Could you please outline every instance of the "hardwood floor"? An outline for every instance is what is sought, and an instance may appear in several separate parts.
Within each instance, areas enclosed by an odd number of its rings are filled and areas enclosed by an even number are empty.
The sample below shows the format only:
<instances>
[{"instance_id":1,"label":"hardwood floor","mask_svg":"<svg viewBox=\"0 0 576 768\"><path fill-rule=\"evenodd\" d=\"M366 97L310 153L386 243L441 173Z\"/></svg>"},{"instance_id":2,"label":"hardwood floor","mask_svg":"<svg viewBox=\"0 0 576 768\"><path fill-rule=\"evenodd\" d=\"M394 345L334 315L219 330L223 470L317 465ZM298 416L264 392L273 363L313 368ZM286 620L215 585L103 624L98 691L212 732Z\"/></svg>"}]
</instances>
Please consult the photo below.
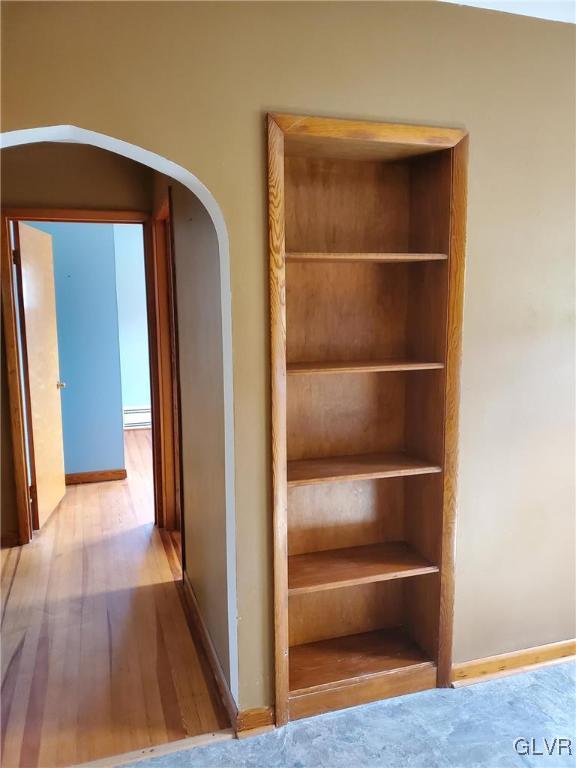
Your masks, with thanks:
<instances>
[{"instance_id":1,"label":"hardwood floor","mask_svg":"<svg viewBox=\"0 0 576 768\"><path fill-rule=\"evenodd\" d=\"M153 526L153 493L150 431L144 429L126 432L127 480L67 487L65 499L28 546L2 550L2 767L46 768L70 765L230 727L207 663L188 626L179 583L180 565L173 537Z\"/></svg>"}]
</instances>

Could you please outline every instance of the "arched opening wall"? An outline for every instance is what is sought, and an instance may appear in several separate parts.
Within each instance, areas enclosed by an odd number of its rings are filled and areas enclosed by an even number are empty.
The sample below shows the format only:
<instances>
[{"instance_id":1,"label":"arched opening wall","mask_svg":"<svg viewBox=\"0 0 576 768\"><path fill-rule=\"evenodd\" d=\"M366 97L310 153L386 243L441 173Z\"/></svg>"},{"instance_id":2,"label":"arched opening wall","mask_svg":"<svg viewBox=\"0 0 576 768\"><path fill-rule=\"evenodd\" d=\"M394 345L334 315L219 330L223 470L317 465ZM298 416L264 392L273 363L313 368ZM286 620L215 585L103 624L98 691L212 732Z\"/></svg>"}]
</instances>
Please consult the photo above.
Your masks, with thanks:
<instances>
[{"instance_id":1,"label":"arched opening wall","mask_svg":"<svg viewBox=\"0 0 576 768\"><path fill-rule=\"evenodd\" d=\"M3 183L4 204L62 207L129 207L129 197L142 208L145 196L154 197L154 188L171 183L173 196L182 409L183 477L187 575L194 589L202 615L233 696L238 702L238 670L234 478L234 443L230 279L227 231L219 206L204 185L189 171L160 156L120 140L71 126L52 126L1 134L1 146L14 161L5 163L4 176L20 177L10 190L16 198L8 199ZM26 175L9 173L10 167L21 169L27 161L29 173L33 172L37 157L45 157L46 142L64 143L71 152L81 152L80 144L93 149L99 167L110 165L102 175L101 189L90 191L90 200L25 198L22 194L37 194ZM129 188L123 188L117 200L109 199L106 179L121 173L122 163L128 165L134 160ZM58 153L52 153L52 162L57 162ZM17 147L22 147L22 158L18 157ZM99 180L91 178L89 183L96 184Z\"/></svg>"}]
</instances>

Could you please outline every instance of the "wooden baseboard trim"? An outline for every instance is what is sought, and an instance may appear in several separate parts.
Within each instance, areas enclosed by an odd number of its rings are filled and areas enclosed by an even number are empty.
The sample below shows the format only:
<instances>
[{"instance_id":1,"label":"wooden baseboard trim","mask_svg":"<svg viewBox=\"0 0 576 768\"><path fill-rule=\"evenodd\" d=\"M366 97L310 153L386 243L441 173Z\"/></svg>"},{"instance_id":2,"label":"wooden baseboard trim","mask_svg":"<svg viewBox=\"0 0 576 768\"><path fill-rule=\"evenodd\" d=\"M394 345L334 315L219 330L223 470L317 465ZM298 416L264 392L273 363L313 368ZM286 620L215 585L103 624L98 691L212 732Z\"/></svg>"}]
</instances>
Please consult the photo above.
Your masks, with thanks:
<instances>
[{"instance_id":1,"label":"wooden baseboard trim","mask_svg":"<svg viewBox=\"0 0 576 768\"><path fill-rule=\"evenodd\" d=\"M183 572L183 594L191 621L197 632L198 637L208 660L213 674L223 703L233 727L236 731L236 723L238 716L238 709L231 692L213 644L200 611L196 597L186 572Z\"/></svg>"},{"instance_id":2,"label":"wooden baseboard trim","mask_svg":"<svg viewBox=\"0 0 576 768\"><path fill-rule=\"evenodd\" d=\"M211 744L234 739L234 733L231 728L221 731L208 733L182 739L151 747L147 747L118 755L97 759L89 762L76 764L70 768L116 768L123 765L162 756Z\"/></svg>"},{"instance_id":3,"label":"wooden baseboard trim","mask_svg":"<svg viewBox=\"0 0 576 768\"><path fill-rule=\"evenodd\" d=\"M274 708L268 707L256 708L239 711L230 690L215 649L199 609L198 603L188 575L183 573L183 593L191 621L196 630L212 671L223 703L238 738L242 738L263 733L275 727Z\"/></svg>"},{"instance_id":4,"label":"wooden baseboard trim","mask_svg":"<svg viewBox=\"0 0 576 768\"><path fill-rule=\"evenodd\" d=\"M271 725L264 726L246 730L236 730L236 737L238 740L242 740L246 738L250 738L256 736L258 736L271 731L275 729L275 725L271 724Z\"/></svg>"},{"instance_id":5,"label":"wooden baseboard trim","mask_svg":"<svg viewBox=\"0 0 576 768\"><path fill-rule=\"evenodd\" d=\"M260 708L254 708L238 712L236 720L236 728L237 734L250 735L256 735L248 732L255 731L259 733L272 729L275 723L274 714L274 709L271 707L264 707Z\"/></svg>"},{"instance_id":6,"label":"wooden baseboard trim","mask_svg":"<svg viewBox=\"0 0 576 768\"><path fill-rule=\"evenodd\" d=\"M357 678L355 682L350 682L324 688L320 686L289 695L289 719L292 721L350 707L435 688L437 683L437 671L435 665L430 662L424 662L411 667L401 668L375 675Z\"/></svg>"},{"instance_id":7,"label":"wooden baseboard trim","mask_svg":"<svg viewBox=\"0 0 576 768\"><path fill-rule=\"evenodd\" d=\"M107 470L89 472L69 473L65 475L65 481L66 485L71 485L87 483L92 483L113 481L126 479L127 475L126 469L113 469Z\"/></svg>"},{"instance_id":8,"label":"wooden baseboard trim","mask_svg":"<svg viewBox=\"0 0 576 768\"><path fill-rule=\"evenodd\" d=\"M452 674L452 687L459 687L516 673L527 671L576 658L576 639L573 639L512 652L470 661L454 664Z\"/></svg>"}]
</instances>

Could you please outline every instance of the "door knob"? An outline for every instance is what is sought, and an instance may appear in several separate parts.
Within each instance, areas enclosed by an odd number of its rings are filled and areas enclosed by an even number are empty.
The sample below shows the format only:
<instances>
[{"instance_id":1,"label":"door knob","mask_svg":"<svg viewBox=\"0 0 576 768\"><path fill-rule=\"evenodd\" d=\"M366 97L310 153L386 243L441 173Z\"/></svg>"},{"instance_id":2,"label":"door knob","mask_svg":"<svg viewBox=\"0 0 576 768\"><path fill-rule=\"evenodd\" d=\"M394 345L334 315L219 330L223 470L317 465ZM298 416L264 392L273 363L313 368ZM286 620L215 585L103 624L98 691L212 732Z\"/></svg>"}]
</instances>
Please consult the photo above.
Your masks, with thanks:
<instances>
[{"instance_id":1,"label":"door knob","mask_svg":"<svg viewBox=\"0 0 576 768\"><path fill-rule=\"evenodd\" d=\"M56 387L57 385L57 389L62 389L66 388L66 382L62 381L58 381Z\"/></svg>"}]
</instances>

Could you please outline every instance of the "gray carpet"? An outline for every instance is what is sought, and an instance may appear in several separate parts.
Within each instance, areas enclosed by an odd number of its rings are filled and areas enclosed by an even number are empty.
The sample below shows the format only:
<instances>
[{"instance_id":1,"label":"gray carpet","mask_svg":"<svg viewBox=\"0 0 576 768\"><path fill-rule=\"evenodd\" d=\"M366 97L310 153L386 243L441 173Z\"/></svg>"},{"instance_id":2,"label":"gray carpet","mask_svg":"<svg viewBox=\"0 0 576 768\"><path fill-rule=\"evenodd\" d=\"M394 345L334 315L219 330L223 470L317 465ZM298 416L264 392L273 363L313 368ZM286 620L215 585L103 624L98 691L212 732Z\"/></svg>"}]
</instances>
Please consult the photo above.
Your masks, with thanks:
<instances>
[{"instance_id":1,"label":"gray carpet","mask_svg":"<svg viewBox=\"0 0 576 768\"><path fill-rule=\"evenodd\" d=\"M388 700L295 722L257 737L223 742L134 763L134 768L444 768L576 768L576 663L569 662L458 689L439 689ZM552 749L553 755L517 755L513 743L519 738L535 739L537 751L545 752L544 736ZM572 739L572 757L564 750L560 757L553 738Z\"/></svg>"}]
</instances>

